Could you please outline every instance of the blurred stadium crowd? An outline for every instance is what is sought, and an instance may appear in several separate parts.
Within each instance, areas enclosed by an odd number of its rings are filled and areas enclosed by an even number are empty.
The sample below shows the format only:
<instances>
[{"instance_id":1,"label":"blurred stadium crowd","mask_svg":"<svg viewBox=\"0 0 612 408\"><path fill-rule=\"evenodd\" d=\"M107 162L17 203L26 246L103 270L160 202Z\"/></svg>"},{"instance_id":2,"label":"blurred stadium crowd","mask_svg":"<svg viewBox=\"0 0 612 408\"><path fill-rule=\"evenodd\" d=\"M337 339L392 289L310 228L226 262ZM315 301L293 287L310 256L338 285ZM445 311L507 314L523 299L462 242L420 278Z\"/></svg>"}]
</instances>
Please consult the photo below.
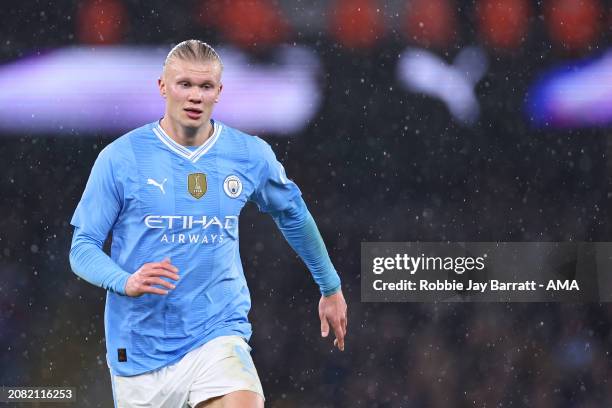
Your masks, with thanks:
<instances>
[{"instance_id":1,"label":"blurred stadium crowd","mask_svg":"<svg viewBox=\"0 0 612 408\"><path fill-rule=\"evenodd\" d=\"M320 58L322 102L315 116L301 130L289 133L262 133L299 186L321 230L342 280L349 307L349 331L345 353L332 352L331 342L319 340L318 293L305 268L276 231L273 221L248 206L241 219L241 252L252 295L253 354L270 407L608 407L612 405L611 364L612 307L607 304L360 304L360 243L367 241L610 241L611 175L612 64L597 87L603 96L598 124L552 115L537 123L529 102L534 83L551 70L576 70L605 55L609 46L612 11L611 2L600 0L405 0L319 0L151 1L111 0L61 1L7 1L1 19L0 63L7 64L65 46L157 45L166 48L185 38L200 38L214 45L231 45L243 52L250 64L274 66L273 51L282 44L308 47ZM0 182L0 385L76 385L79 407L107 407L113 404L104 353L103 308L105 293L72 275L67 259L72 232L69 221L98 152L119 135L102 132L65 134L4 131L0 134L0 160L5 163ZM432 67L464 66L460 54L469 47L476 50L465 65L481 71L473 81L473 99L456 100L457 86L448 94L424 80L409 82ZM400 62L408 49L441 61L399 75ZM26 105L32 95L15 85L10 103ZM478 105L467 120L459 113L469 102ZM440 70L439 83L450 80L452 70Z\"/></svg>"}]
</instances>

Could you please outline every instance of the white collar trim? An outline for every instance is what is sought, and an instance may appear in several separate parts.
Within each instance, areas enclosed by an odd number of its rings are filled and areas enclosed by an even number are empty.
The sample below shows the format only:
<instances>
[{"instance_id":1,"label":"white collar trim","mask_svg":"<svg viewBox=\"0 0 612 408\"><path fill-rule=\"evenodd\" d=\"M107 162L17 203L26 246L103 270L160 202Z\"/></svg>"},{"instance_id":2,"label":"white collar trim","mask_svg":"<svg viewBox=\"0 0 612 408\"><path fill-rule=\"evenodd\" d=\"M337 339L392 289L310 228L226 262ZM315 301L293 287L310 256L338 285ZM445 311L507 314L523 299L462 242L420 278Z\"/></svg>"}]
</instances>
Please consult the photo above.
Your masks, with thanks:
<instances>
[{"instance_id":1,"label":"white collar trim","mask_svg":"<svg viewBox=\"0 0 612 408\"><path fill-rule=\"evenodd\" d=\"M214 128L212 136L203 144L193 151L178 143L168 135L160 125L159 122L153 129L154 133L162 143L172 151L182 157L194 163L198 161L207 151L209 151L216 142L221 134L222 126L216 122L213 123Z\"/></svg>"}]
</instances>

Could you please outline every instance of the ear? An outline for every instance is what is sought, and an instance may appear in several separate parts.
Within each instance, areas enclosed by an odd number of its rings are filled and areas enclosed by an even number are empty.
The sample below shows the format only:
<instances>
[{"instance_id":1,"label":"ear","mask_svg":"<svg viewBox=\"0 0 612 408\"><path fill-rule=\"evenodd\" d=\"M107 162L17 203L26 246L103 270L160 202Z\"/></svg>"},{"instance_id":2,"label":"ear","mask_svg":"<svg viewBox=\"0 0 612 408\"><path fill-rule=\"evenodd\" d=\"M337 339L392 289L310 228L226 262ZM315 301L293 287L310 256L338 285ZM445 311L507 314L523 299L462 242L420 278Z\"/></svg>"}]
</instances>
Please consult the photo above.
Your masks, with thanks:
<instances>
[{"instance_id":1,"label":"ear","mask_svg":"<svg viewBox=\"0 0 612 408\"><path fill-rule=\"evenodd\" d=\"M160 95L164 98L166 98L166 90L165 83L162 78L158 78L158 84Z\"/></svg>"},{"instance_id":2,"label":"ear","mask_svg":"<svg viewBox=\"0 0 612 408\"><path fill-rule=\"evenodd\" d=\"M219 100L220 95L222 90L223 90L223 86L222 82L219 86L219 89L217 95L215 99L215 102L216 104Z\"/></svg>"}]
</instances>

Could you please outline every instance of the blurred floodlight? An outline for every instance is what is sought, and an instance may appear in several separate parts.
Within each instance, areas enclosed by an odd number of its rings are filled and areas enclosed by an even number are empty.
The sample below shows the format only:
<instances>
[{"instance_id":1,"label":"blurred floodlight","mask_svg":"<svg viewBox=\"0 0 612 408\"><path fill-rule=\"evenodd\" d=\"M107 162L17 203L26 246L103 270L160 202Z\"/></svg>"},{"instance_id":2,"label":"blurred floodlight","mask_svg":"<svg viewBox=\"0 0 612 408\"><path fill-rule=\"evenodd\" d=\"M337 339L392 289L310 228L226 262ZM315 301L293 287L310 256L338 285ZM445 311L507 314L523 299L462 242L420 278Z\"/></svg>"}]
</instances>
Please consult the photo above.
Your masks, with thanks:
<instances>
[{"instance_id":1,"label":"blurred floodlight","mask_svg":"<svg viewBox=\"0 0 612 408\"><path fill-rule=\"evenodd\" d=\"M612 49L598 59L591 59L585 62L564 66L545 73L542 77L531 89L526 104L527 113L535 124L542 126L549 126L561 128L573 128L595 126L604 126L612 124Z\"/></svg>"},{"instance_id":2,"label":"blurred floodlight","mask_svg":"<svg viewBox=\"0 0 612 408\"><path fill-rule=\"evenodd\" d=\"M484 75L488 67L487 57L479 47L467 47L460 51L452 65L447 64L443 59L428 51L420 49L409 48L402 53L398 67L398 75L400 80L410 91L422 93L442 100L447 106L452 115L459 121L465 124L472 124L478 119L480 110L474 87Z\"/></svg>"},{"instance_id":3,"label":"blurred floodlight","mask_svg":"<svg viewBox=\"0 0 612 408\"><path fill-rule=\"evenodd\" d=\"M476 12L478 20L480 35L488 45L500 49L517 49L523 45L528 37L529 21L532 12L529 0L479 0L476 7Z\"/></svg>"},{"instance_id":4,"label":"blurred floodlight","mask_svg":"<svg viewBox=\"0 0 612 408\"><path fill-rule=\"evenodd\" d=\"M434 47L444 49L451 46L456 36L457 30L457 18L454 5L448 0L413 0L405 3L406 16L404 29L407 36L409 38L421 46L427 48Z\"/></svg>"},{"instance_id":5,"label":"blurred floodlight","mask_svg":"<svg viewBox=\"0 0 612 408\"><path fill-rule=\"evenodd\" d=\"M73 47L55 50L39 55L31 56L0 66L0 130L24 133L122 132L163 117L164 103L158 92L157 83L168 49L146 47L109 46L105 47ZM255 133L291 133L303 129L315 114L321 102L321 90L319 84L320 63L314 52L304 47L283 46L276 49L272 63L266 64L254 63L236 49L219 47L218 51L224 62L223 91L212 117L235 127Z\"/></svg>"}]
</instances>

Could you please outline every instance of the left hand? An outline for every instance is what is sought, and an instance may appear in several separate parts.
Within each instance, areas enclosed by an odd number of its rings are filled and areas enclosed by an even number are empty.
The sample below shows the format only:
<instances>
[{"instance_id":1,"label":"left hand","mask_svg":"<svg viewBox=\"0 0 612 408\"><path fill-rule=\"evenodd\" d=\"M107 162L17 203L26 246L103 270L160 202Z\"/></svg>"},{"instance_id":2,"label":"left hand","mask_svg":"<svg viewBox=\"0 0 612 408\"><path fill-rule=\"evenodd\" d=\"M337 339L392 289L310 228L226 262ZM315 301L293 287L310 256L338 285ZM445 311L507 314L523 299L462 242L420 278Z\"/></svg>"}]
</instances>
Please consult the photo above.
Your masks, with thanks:
<instances>
[{"instance_id":1,"label":"left hand","mask_svg":"<svg viewBox=\"0 0 612 408\"><path fill-rule=\"evenodd\" d=\"M331 326L334 332L336 339L334 340L334 344L340 351L344 351L344 340L347 330L347 306L341 290L329 296L322 296L319 303L319 315L321 322L321 333L322 337L327 337L329 333L329 327Z\"/></svg>"}]
</instances>

